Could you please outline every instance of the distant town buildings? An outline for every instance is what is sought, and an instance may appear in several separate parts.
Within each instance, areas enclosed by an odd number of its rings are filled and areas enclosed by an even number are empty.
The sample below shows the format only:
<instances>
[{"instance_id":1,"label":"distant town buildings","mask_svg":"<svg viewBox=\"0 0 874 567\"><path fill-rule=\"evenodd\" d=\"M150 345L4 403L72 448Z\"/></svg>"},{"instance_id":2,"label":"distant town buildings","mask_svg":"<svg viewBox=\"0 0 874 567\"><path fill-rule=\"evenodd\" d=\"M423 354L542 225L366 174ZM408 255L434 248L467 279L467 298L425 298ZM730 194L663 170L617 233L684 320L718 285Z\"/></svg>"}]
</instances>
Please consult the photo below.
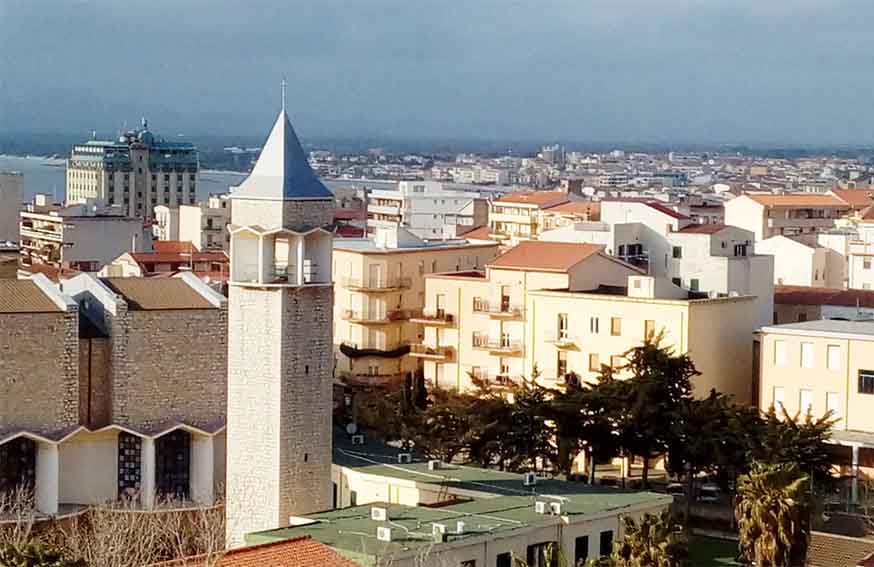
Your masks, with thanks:
<instances>
[{"instance_id":1,"label":"distant town buildings","mask_svg":"<svg viewBox=\"0 0 874 567\"><path fill-rule=\"evenodd\" d=\"M19 241L19 214L23 200L23 177L19 172L0 171L0 242L10 242L15 243Z\"/></svg>"},{"instance_id":2,"label":"distant town buildings","mask_svg":"<svg viewBox=\"0 0 874 567\"><path fill-rule=\"evenodd\" d=\"M459 229L472 228L486 224L488 217L488 200L478 193L444 189L442 183L431 181L412 182L401 181L396 190L374 190L367 193L367 225L368 233L372 234L381 228L403 228L421 239L451 239L455 237Z\"/></svg>"},{"instance_id":3,"label":"distant town buildings","mask_svg":"<svg viewBox=\"0 0 874 567\"><path fill-rule=\"evenodd\" d=\"M94 203L100 206L118 206L126 216L152 221L154 206L165 205L195 204L197 195L199 162L197 149L189 142L170 142L155 136L148 128L147 120L143 119L141 128L125 132L115 141L91 140L73 147L66 169L66 192L68 204Z\"/></svg>"},{"instance_id":4,"label":"distant town buildings","mask_svg":"<svg viewBox=\"0 0 874 567\"><path fill-rule=\"evenodd\" d=\"M195 204L174 206L160 205L155 208L153 231L154 237L158 240L180 240L190 242L202 250L222 249L227 251L229 246L229 236L227 230L227 225L230 219L230 201L228 193L219 195L211 195L207 201Z\"/></svg>"},{"instance_id":5,"label":"distant town buildings","mask_svg":"<svg viewBox=\"0 0 874 567\"><path fill-rule=\"evenodd\" d=\"M57 280L60 275L81 272L96 272L123 253L129 251L148 251L152 249L151 232L145 229L141 219L124 216L119 208L101 208L97 205L87 204L64 206L53 204L43 195L37 195L33 203L27 204L20 213L20 259L19 274L24 277L34 273L44 273Z\"/></svg>"}]
</instances>

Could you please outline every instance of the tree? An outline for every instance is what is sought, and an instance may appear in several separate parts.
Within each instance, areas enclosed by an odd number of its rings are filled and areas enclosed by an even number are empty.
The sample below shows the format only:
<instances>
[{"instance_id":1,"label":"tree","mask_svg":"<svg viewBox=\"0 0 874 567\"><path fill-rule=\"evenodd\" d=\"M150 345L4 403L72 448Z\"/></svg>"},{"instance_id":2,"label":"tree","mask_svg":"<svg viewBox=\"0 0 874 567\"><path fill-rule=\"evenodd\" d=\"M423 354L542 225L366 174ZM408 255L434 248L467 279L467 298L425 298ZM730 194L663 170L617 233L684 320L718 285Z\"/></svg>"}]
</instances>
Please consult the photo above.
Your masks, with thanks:
<instances>
[{"instance_id":1,"label":"tree","mask_svg":"<svg viewBox=\"0 0 874 567\"><path fill-rule=\"evenodd\" d=\"M611 567L681 567L688 555L688 541L682 527L674 521L669 510L665 510L657 515L647 513L636 523L632 517L623 517L625 534L622 540L616 543L610 561Z\"/></svg>"},{"instance_id":2,"label":"tree","mask_svg":"<svg viewBox=\"0 0 874 567\"><path fill-rule=\"evenodd\" d=\"M782 406L780 416L772 406L764 416L764 427L760 443L752 448L751 455L753 459L776 463L795 463L806 474L812 475L812 480L819 486L830 483L831 479L832 456L829 450L829 440L831 436L831 428L836 422L829 413L819 418L814 418L808 413L802 419L799 413L791 417Z\"/></svg>"},{"instance_id":3,"label":"tree","mask_svg":"<svg viewBox=\"0 0 874 567\"><path fill-rule=\"evenodd\" d=\"M60 549L37 540L31 540L25 544L18 546L11 544L0 545L0 567L86 567L85 561L80 560L73 560L66 558L64 552Z\"/></svg>"},{"instance_id":4,"label":"tree","mask_svg":"<svg viewBox=\"0 0 874 567\"><path fill-rule=\"evenodd\" d=\"M645 489L648 485L649 462L654 457L668 451L670 439L670 429L664 425L677 419L681 405L691 398L692 378L700 374L688 354L675 355L671 348L661 346L662 337L658 336L626 352L623 356L626 362L620 369L603 368L602 374L611 376L614 371L628 371L632 375L628 380L614 380L610 385L615 391L611 397L616 401L620 419L618 427L622 447L630 454L642 457L644 465L642 482Z\"/></svg>"},{"instance_id":5,"label":"tree","mask_svg":"<svg viewBox=\"0 0 874 567\"><path fill-rule=\"evenodd\" d=\"M741 552L747 560L755 561L756 567L788 567L793 556L802 554L806 546L807 525L806 500L809 477L801 473L796 464L766 464L755 462L749 473L740 477L738 485L738 496L735 513L739 528Z\"/></svg>"}]
</instances>

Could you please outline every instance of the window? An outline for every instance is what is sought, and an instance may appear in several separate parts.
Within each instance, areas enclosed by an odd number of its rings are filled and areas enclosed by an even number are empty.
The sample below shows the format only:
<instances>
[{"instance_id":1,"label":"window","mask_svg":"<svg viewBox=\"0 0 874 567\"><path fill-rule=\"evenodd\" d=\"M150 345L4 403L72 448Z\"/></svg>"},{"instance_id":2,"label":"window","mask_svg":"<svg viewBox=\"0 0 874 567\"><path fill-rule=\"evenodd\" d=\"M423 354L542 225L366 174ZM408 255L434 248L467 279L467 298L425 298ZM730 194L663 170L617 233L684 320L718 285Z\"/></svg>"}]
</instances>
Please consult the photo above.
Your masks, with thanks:
<instances>
[{"instance_id":1,"label":"window","mask_svg":"<svg viewBox=\"0 0 874 567\"><path fill-rule=\"evenodd\" d=\"M863 261L863 269L866 270L870 270L871 268L871 262L870 258L865 258Z\"/></svg>"},{"instance_id":2,"label":"window","mask_svg":"<svg viewBox=\"0 0 874 567\"><path fill-rule=\"evenodd\" d=\"M674 276L671 280L674 285L678 287L682 287L682 282L681 278L675 277Z\"/></svg>"},{"instance_id":3,"label":"window","mask_svg":"<svg viewBox=\"0 0 874 567\"><path fill-rule=\"evenodd\" d=\"M644 336L645 340L651 340L654 338L655 330L655 320L644 320Z\"/></svg>"},{"instance_id":4,"label":"window","mask_svg":"<svg viewBox=\"0 0 874 567\"><path fill-rule=\"evenodd\" d=\"M803 312L797 315L797 322L803 322L807 321L807 314Z\"/></svg>"},{"instance_id":5,"label":"window","mask_svg":"<svg viewBox=\"0 0 874 567\"><path fill-rule=\"evenodd\" d=\"M476 567L476 560L465 560L467 561L463 561L460 563L460 567Z\"/></svg>"},{"instance_id":6,"label":"window","mask_svg":"<svg viewBox=\"0 0 874 567\"><path fill-rule=\"evenodd\" d=\"M551 541L528 546L526 552L526 565L529 567L554 567L555 563L554 561L550 560L553 556L552 549L554 545Z\"/></svg>"},{"instance_id":7,"label":"window","mask_svg":"<svg viewBox=\"0 0 874 567\"><path fill-rule=\"evenodd\" d=\"M608 530L600 532L599 556L605 556L610 555L612 551L613 538L613 534L612 530Z\"/></svg>"},{"instance_id":8,"label":"window","mask_svg":"<svg viewBox=\"0 0 874 567\"><path fill-rule=\"evenodd\" d=\"M599 332L599 318L597 317L590 317L590 332L594 334L600 333Z\"/></svg>"},{"instance_id":9,"label":"window","mask_svg":"<svg viewBox=\"0 0 874 567\"><path fill-rule=\"evenodd\" d=\"M485 302L479 297L473 297L473 312L482 312L487 310Z\"/></svg>"},{"instance_id":10,"label":"window","mask_svg":"<svg viewBox=\"0 0 874 567\"><path fill-rule=\"evenodd\" d=\"M744 244L738 244L734 245L734 256L739 256L743 257L747 256L747 246Z\"/></svg>"},{"instance_id":11,"label":"window","mask_svg":"<svg viewBox=\"0 0 874 567\"><path fill-rule=\"evenodd\" d=\"M589 355L589 371L596 372L600 370L600 366L599 355L593 353Z\"/></svg>"},{"instance_id":12,"label":"window","mask_svg":"<svg viewBox=\"0 0 874 567\"><path fill-rule=\"evenodd\" d=\"M776 340L774 343L774 365L781 367L786 367L788 360L788 347L785 341L781 340Z\"/></svg>"},{"instance_id":13,"label":"window","mask_svg":"<svg viewBox=\"0 0 874 567\"><path fill-rule=\"evenodd\" d=\"M858 379L858 393L863 394L874 394L874 371L870 370L859 370Z\"/></svg>"},{"instance_id":14,"label":"window","mask_svg":"<svg viewBox=\"0 0 874 567\"><path fill-rule=\"evenodd\" d=\"M813 409L812 407L813 403L813 394L812 390L806 389L801 389L799 395L799 409L802 414L812 413Z\"/></svg>"},{"instance_id":15,"label":"window","mask_svg":"<svg viewBox=\"0 0 874 567\"><path fill-rule=\"evenodd\" d=\"M841 351L839 345L827 345L827 368L830 370L840 370L841 366Z\"/></svg>"},{"instance_id":16,"label":"window","mask_svg":"<svg viewBox=\"0 0 874 567\"><path fill-rule=\"evenodd\" d=\"M611 336L621 336L621 318L617 317L611 317Z\"/></svg>"},{"instance_id":17,"label":"window","mask_svg":"<svg viewBox=\"0 0 874 567\"><path fill-rule=\"evenodd\" d=\"M574 553L574 565L580 565L584 564L588 557L589 545L589 536L583 536L575 538Z\"/></svg>"},{"instance_id":18,"label":"window","mask_svg":"<svg viewBox=\"0 0 874 567\"><path fill-rule=\"evenodd\" d=\"M674 259L681 259L682 257L682 247L678 246L673 246L672 254Z\"/></svg>"},{"instance_id":19,"label":"window","mask_svg":"<svg viewBox=\"0 0 874 567\"><path fill-rule=\"evenodd\" d=\"M694 278L690 279L690 286L689 286L691 291L699 291L699 281L697 278Z\"/></svg>"},{"instance_id":20,"label":"window","mask_svg":"<svg viewBox=\"0 0 874 567\"><path fill-rule=\"evenodd\" d=\"M773 387L773 397L772 404L775 409L779 410L784 407L785 397L785 389L782 387Z\"/></svg>"},{"instance_id":21,"label":"window","mask_svg":"<svg viewBox=\"0 0 874 567\"><path fill-rule=\"evenodd\" d=\"M813 368L813 360L814 356L813 350L814 346L813 343L803 342L801 344L801 358L800 363L802 368Z\"/></svg>"},{"instance_id":22,"label":"window","mask_svg":"<svg viewBox=\"0 0 874 567\"><path fill-rule=\"evenodd\" d=\"M566 313L559 313L557 319L557 339L568 339L568 317Z\"/></svg>"},{"instance_id":23,"label":"window","mask_svg":"<svg viewBox=\"0 0 874 567\"><path fill-rule=\"evenodd\" d=\"M839 393L833 392L828 392L826 395L826 410L832 413L832 418L840 418L841 414L841 408L840 397Z\"/></svg>"},{"instance_id":24,"label":"window","mask_svg":"<svg viewBox=\"0 0 874 567\"><path fill-rule=\"evenodd\" d=\"M623 364L623 357L620 355L612 355L610 361L611 368L616 369L620 368Z\"/></svg>"},{"instance_id":25,"label":"window","mask_svg":"<svg viewBox=\"0 0 874 567\"><path fill-rule=\"evenodd\" d=\"M568 372L567 351L558 351L557 356L557 378L562 379Z\"/></svg>"},{"instance_id":26,"label":"window","mask_svg":"<svg viewBox=\"0 0 874 567\"><path fill-rule=\"evenodd\" d=\"M497 555L496 560L496 567L512 567L512 556L510 552L505 552Z\"/></svg>"}]
</instances>

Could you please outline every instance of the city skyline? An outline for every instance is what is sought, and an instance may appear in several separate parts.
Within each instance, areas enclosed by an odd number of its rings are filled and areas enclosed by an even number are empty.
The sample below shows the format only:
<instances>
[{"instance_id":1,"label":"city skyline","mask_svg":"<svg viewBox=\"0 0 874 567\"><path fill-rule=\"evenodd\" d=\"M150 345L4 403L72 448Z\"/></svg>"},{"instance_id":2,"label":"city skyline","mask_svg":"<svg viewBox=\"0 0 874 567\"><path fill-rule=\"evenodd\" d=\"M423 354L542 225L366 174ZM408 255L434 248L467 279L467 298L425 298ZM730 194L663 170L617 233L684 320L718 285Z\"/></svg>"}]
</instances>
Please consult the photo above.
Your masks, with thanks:
<instances>
[{"instance_id":1,"label":"city skyline","mask_svg":"<svg viewBox=\"0 0 874 567\"><path fill-rule=\"evenodd\" d=\"M259 2L243 6L226 2L154 3L131 18L129 7L97 1L66 5L43 2L4 2L0 7L0 45L7 56L0 63L0 128L13 132L66 132L113 131L143 115L185 134L255 135L280 105L279 80L289 80L289 110L304 139L328 136L348 138L625 141L631 143L846 145L874 143L874 135L864 127L872 112L863 101L869 82L861 71L867 58L865 22L874 16L874 6L851 0L828 5L803 0L769 5L745 1L725 5L675 0L659 3L657 11L644 1L618 2L474 3L461 12L438 2L414 6L388 1L351 5L340 2ZM186 22L184 27L167 26L168 21Z\"/></svg>"}]
</instances>

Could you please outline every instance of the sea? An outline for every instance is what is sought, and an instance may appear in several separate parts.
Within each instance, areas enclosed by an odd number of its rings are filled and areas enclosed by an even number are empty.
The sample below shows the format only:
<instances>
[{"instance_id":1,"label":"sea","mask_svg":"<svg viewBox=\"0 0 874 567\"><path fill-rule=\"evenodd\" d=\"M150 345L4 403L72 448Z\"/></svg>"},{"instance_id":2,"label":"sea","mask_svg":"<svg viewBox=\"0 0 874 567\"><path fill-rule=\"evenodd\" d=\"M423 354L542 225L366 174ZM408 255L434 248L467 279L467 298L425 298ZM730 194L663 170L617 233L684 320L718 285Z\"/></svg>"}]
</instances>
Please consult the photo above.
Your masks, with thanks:
<instances>
[{"instance_id":1,"label":"sea","mask_svg":"<svg viewBox=\"0 0 874 567\"><path fill-rule=\"evenodd\" d=\"M28 202L36 193L52 194L57 203L65 198L65 160L45 157L0 155L0 171L16 171L22 173L24 178L24 199ZM239 172L200 169L200 181L197 193L198 200L205 200L209 194L229 192L230 187L239 184L247 175ZM377 189L396 189L397 181L381 180L338 179L321 179L332 192L341 187Z\"/></svg>"}]
</instances>

